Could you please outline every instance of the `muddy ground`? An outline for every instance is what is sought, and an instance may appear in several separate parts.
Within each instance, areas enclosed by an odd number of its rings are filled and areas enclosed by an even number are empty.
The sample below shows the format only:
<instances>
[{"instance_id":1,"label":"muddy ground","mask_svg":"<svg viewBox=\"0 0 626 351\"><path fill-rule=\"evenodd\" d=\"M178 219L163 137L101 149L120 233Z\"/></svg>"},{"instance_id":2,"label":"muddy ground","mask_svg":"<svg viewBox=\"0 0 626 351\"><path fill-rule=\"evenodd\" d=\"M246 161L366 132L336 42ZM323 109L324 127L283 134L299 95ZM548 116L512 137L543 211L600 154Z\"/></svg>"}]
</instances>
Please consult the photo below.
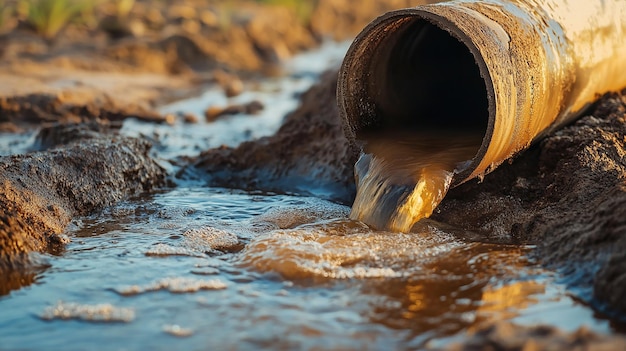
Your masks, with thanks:
<instances>
[{"instance_id":1,"label":"muddy ground","mask_svg":"<svg viewBox=\"0 0 626 351\"><path fill-rule=\"evenodd\" d=\"M117 136L107 136L101 128L66 127L41 130L39 145L43 147L65 146L49 151L43 151L20 155L0 157L0 261L0 293L5 294L11 289L25 284L21 281L26 276L19 271L29 267L30 251L56 251L68 241L62 234L72 219L110 206L123 199L146 192L165 185L165 171L147 154L151 146L147 141Z\"/></svg>"},{"instance_id":2,"label":"muddy ground","mask_svg":"<svg viewBox=\"0 0 626 351\"><path fill-rule=\"evenodd\" d=\"M226 147L204 151L196 160L191 160L190 165L179 172L178 177L192 177L198 170L203 171L209 181L216 186L249 189L261 189L280 193L291 192L311 194L345 204L350 205L355 193L353 166L358 156L358 150L349 144L343 133L335 101L336 91L336 71L324 73L320 83L314 86L301 97L301 105L297 110L287 116L284 123L275 135L255 141L245 142L235 149Z\"/></svg>"},{"instance_id":3,"label":"muddy ground","mask_svg":"<svg viewBox=\"0 0 626 351\"><path fill-rule=\"evenodd\" d=\"M121 22L103 8L105 15L92 27L70 26L55 39L41 39L20 18L0 29L0 131L16 132L33 128L41 129L35 153L0 157L0 295L23 285L23 280L34 279L25 267L31 252L61 250L66 239L61 234L73 218L96 211L121 200L165 185L165 172L148 156L149 142L116 135L121 120L132 116L157 123L167 123L169 117L155 113L154 106L196 93L208 85L219 84L227 94L237 94L242 80L278 73L279 62L300 51L313 48L326 37L341 39L352 37L374 16L392 8L414 5L420 1L374 1L356 7L348 1L320 1L309 20L303 22L287 10L244 1L236 10L219 8L218 2L188 0L181 3L138 1L129 18ZM569 283L592 307L620 318L626 314L626 238L626 91L605 95L583 118L551 135L489 175L480 183L473 181L451 190L432 218L474 233L487 240L504 240L537 245L533 255L545 265L563 273ZM213 185L284 192L308 193L350 205L354 195L353 166L358 151L344 138L335 102L336 72L328 72L320 83L303 96L301 108L289 115L276 135L230 148L209 149L180 172L179 177L205 176ZM583 331L568 334L549 328L518 328L505 323L486 327L455 348L464 350L485 349L519 350L593 346L599 349L623 348L624 340L618 336L606 337Z\"/></svg>"}]
</instances>

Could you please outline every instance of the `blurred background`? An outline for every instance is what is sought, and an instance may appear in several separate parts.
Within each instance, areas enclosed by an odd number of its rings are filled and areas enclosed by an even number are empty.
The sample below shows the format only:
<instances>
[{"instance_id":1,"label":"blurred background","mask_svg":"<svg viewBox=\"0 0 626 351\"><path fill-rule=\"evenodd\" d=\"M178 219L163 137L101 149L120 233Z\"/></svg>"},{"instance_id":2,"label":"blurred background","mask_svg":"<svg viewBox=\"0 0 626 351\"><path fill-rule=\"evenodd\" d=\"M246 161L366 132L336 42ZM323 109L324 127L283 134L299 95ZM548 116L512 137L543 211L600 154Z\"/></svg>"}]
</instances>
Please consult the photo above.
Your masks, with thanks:
<instances>
[{"instance_id":1,"label":"blurred background","mask_svg":"<svg viewBox=\"0 0 626 351\"><path fill-rule=\"evenodd\" d=\"M20 59L49 59L61 56L71 56L71 62L83 68L99 68L104 60L118 64L115 71L122 68L177 74L220 67L241 72L272 71L272 67L298 52L315 47L325 40L347 40L357 34L371 19L391 9L417 5L424 2L415 0L370 0L357 3L346 0L86 0L0 0L0 59L4 61ZM93 62L94 56L98 56L98 62Z\"/></svg>"}]
</instances>

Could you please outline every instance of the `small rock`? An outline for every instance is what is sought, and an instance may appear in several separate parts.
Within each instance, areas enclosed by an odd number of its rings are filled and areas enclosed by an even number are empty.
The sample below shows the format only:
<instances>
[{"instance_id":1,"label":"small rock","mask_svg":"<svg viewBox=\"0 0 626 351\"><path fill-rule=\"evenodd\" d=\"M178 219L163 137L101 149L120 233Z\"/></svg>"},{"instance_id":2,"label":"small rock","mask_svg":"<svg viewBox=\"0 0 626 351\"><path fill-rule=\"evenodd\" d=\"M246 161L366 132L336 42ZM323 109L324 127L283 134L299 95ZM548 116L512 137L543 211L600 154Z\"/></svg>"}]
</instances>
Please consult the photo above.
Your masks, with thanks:
<instances>
[{"instance_id":1,"label":"small rock","mask_svg":"<svg viewBox=\"0 0 626 351\"><path fill-rule=\"evenodd\" d=\"M228 97L232 97L240 95L243 92L244 86L243 82L236 76L222 70L217 70L213 72L214 78L224 91L225 95Z\"/></svg>"},{"instance_id":2,"label":"small rock","mask_svg":"<svg viewBox=\"0 0 626 351\"><path fill-rule=\"evenodd\" d=\"M197 124L199 121L199 119L195 114L191 113L185 113L181 115L185 123L192 124Z\"/></svg>"},{"instance_id":3,"label":"small rock","mask_svg":"<svg viewBox=\"0 0 626 351\"><path fill-rule=\"evenodd\" d=\"M186 32L190 34L197 34L201 31L201 26L199 22L194 19L184 19L181 25L181 28Z\"/></svg>"},{"instance_id":4,"label":"small rock","mask_svg":"<svg viewBox=\"0 0 626 351\"><path fill-rule=\"evenodd\" d=\"M216 106L211 106L204 111L205 119L208 122L212 122L216 121L219 117L223 116L225 108L223 108Z\"/></svg>"},{"instance_id":5,"label":"small rock","mask_svg":"<svg viewBox=\"0 0 626 351\"><path fill-rule=\"evenodd\" d=\"M152 8L147 11L145 15L145 21L146 21L149 28L154 29L161 29L164 25L166 21L161 12L157 9Z\"/></svg>"},{"instance_id":6,"label":"small rock","mask_svg":"<svg viewBox=\"0 0 626 351\"><path fill-rule=\"evenodd\" d=\"M202 12L201 11L200 18L201 23L210 28L213 28L218 26L219 25L219 21L218 17L214 12L209 10L206 10Z\"/></svg>"},{"instance_id":7,"label":"small rock","mask_svg":"<svg viewBox=\"0 0 626 351\"><path fill-rule=\"evenodd\" d=\"M263 103L257 100L254 100L248 103L239 105L231 105L227 107L223 108L215 106L211 106L204 111L206 122L213 122L221 117L230 115L243 114L255 115L264 109Z\"/></svg>"},{"instance_id":8,"label":"small rock","mask_svg":"<svg viewBox=\"0 0 626 351\"><path fill-rule=\"evenodd\" d=\"M248 114L255 115L262 111L264 108L264 104L258 100L254 100L249 103L245 105L244 105L246 113Z\"/></svg>"},{"instance_id":9,"label":"small rock","mask_svg":"<svg viewBox=\"0 0 626 351\"><path fill-rule=\"evenodd\" d=\"M231 80L224 88L225 95L230 98L230 97L234 97L240 95L243 91L244 87L242 81L238 79L234 80Z\"/></svg>"},{"instance_id":10,"label":"small rock","mask_svg":"<svg viewBox=\"0 0 626 351\"><path fill-rule=\"evenodd\" d=\"M175 114L168 114L164 116L165 123L167 123L169 125L174 125L177 119Z\"/></svg>"}]
</instances>

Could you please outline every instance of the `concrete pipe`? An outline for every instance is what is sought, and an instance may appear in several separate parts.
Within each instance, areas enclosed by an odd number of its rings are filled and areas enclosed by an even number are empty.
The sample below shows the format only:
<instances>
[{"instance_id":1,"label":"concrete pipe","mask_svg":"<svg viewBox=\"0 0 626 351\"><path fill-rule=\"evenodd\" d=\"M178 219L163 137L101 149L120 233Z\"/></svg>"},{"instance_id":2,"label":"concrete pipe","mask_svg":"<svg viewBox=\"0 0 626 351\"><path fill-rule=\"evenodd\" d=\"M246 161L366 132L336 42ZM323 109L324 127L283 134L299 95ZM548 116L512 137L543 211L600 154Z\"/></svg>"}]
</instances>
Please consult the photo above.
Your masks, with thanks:
<instances>
[{"instance_id":1,"label":"concrete pipe","mask_svg":"<svg viewBox=\"0 0 626 351\"><path fill-rule=\"evenodd\" d=\"M364 133L394 128L415 132L423 128L449 130L477 129L482 135L482 144L476 146L475 156L453 175L452 186L487 173L546 133L576 117L602 93L626 87L626 0L486 0L482 1L463 0L421 6L389 12L375 20L360 33L350 48L341 67L338 86L338 102L347 138L359 141Z\"/></svg>"}]
</instances>

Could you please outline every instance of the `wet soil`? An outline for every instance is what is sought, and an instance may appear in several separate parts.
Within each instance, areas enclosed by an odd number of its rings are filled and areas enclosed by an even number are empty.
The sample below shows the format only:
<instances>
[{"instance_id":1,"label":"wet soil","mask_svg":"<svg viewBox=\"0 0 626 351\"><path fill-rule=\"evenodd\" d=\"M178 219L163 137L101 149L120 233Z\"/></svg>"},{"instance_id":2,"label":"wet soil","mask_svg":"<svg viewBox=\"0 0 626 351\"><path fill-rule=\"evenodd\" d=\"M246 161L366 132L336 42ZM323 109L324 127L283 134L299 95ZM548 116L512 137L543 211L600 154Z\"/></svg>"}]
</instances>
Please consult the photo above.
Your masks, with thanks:
<instances>
[{"instance_id":1,"label":"wet soil","mask_svg":"<svg viewBox=\"0 0 626 351\"><path fill-rule=\"evenodd\" d=\"M313 87L301 97L301 105L297 110L287 116L283 125L275 135L244 143L235 148L224 147L206 151L179 173L179 177L193 176L199 169L213 186L231 187L247 189L261 189L274 192L291 192L315 195L350 205L355 192L353 168L358 156L358 150L345 139L338 116L338 110L335 103L337 71L324 73L320 83Z\"/></svg>"},{"instance_id":2,"label":"wet soil","mask_svg":"<svg viewBox=\"0 0 626 351\"><path fill-rule=\"evenodd\" d=\"M3 290L14 285L12 281L20 274L13 272L24 268L32 251L54 251L68 241L61 235L73 218L102 209L124 199L163 186L165 182L165 171L147 155L151 145L145 141L117 136L105 136L92 127L95 137L89 137L89 128L77 129L46 130L43 145L50 147L58 143L67 145L49 150L22 155L0 157L0 248L0 286ZM80 140L72 143L71 138ZM69 133L74 137L68 138Z\"/></svg>"}]
</instances>

